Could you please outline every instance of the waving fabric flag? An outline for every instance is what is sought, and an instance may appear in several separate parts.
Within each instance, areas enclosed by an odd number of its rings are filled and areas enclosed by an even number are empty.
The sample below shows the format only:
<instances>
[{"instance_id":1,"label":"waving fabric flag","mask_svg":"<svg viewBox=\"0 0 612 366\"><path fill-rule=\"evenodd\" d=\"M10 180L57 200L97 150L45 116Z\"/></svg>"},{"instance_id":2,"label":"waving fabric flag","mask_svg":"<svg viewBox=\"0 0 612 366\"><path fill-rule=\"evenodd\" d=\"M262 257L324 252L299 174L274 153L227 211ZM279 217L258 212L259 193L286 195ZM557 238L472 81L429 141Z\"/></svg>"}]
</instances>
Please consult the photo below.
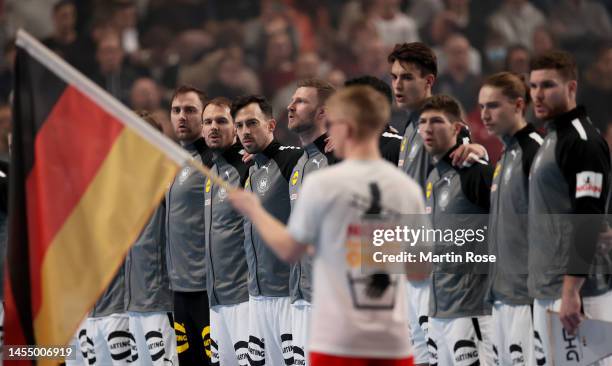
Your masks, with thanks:
<instances>
[{"instance_id":1,"label":"waving fabric flag","mask_svg":"<svg viewBox=\"0 0 612 366\"><path fill-rule=\"evenodd\" d=\"M10 182L9 240L7 256L5 338L5 345L66 345L81 321L117 271L125 255L153 211L158 205L166 188L180 167L192 158L178 146L153 129L124 106L26 33L20 30L17 39L18 52L16 62L14 112L14 125Z\"/></svg>"}]
</instances>

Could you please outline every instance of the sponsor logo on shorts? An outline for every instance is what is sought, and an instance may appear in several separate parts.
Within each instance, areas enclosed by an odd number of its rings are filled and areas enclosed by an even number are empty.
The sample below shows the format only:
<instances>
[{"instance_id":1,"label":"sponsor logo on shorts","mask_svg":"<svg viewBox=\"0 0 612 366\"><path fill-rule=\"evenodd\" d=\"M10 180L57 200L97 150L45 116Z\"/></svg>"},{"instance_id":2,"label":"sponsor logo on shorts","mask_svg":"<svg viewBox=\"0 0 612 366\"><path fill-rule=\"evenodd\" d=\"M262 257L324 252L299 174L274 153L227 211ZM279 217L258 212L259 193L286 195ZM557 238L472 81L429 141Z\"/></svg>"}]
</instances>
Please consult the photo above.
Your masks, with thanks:
<instances>
[{"instance_id":1,"label":"sponsor logo on shorts","mask_svg":"<svg viewBox=\"0 0 612 366\"><path fill-rule=\"evenodd\" d=\"M430 362L429 362L431 366L437 366L438 358L438 350L437 345L433 339L428 337L427 342L427 347L429 351L430 358Z\"/></svg>"},{"instance_id":2,"label":"sponsor logo on shorts","mask_svg":"<svg viewBox=\"0 0 612 366\"><path fill-rule=\"evenodd\" d=\"M177 347L177 351L179 354L185 352L188 348L189 350L189 345L184 324L176 322L175 321L174 326L176 337Z\"/></svg>"},{"instance_id":3,"label":"sponsor logo on shorts","mask_svg":"<svg viewBox=\"0 0 612 366\"><path fill-rule=\"evenodd\" d=\"M249 365L254 366L261 366L265 365L265 346L264 339L253 336L249 336L248 351L248 355Z\"/></svg>"},{"instance_id":4,"label":"sponsor logo on shorts","mask_svg":"<svg viewBox=\"0 0 612 366\"><path fill-rule=\"evenodd\" d=\"M538 331L534 331L534 348L536 360L537 365L540 366L546 365L546 359L544 350L543 345L543 343Z\"/></svg>"},{"instance_id":5,"label":"sponsor logo on shorts","mask_svg":"<svg viewBox=\"0 0 612 366\"><path fill-rule=\"evenodd\" d=\"M234 347L239 365L242 366L248 366L249 364L249 353L248 355L249 349L248 345L249 346L247 341L239 341L234 344Z\"/></svg>"},{"instance_id":6,"label":"sponsor logo on shorts","mask_svg":"<svg viewBox=\"0 0 612 366\"><path fill-rule=\"evenodd\" d=\"M134 336L128 331L121 330L119 331L114 331L110 333L107 340L108 344L110 350L111 358L116 361L123 361L132 362L138 359L138 354L135 345L136 344Z\"/></svg>"},{"instance_id":7,"label":"sponsor logo on shorts","mask_svg":"<svg viewBox=\"0 0 612 366\"><path fill-rule=\"evenodd\" d=\"M150 331L145 334L145 338L148 350L151 357L154 362L161 359L165 356L165 344L161 330L156 331Z\"/></svg>"},{"instance_id":8,"label":"sponsor logo on shorts","mask_svg":"<svg viewBox=\"0 0 612 366\"><path fill-rule=\"evenodd\" d=\"M285 365L289 366L294 365L294 360L292 340L293 340L292 334L284 333L286 334L281 334L281 347L285 363Z\"/></svg>"},{"instance_id":9,"label":"sponsor logo on shorts","mask_svg":"<svg viewBox=\"0 0 612 366\"><path fill-rule=\"evenodd\" d=\"M512 364L513 365L525 365L525 360L522 346L518 344L511 344L509 347L510 356Z\"/></svg>"},{"instance_id":10,"label":"sponsor logo on shorts","mask_svg":"<svg viewBox=\"0 0 612 366\"><path fill-rule=\"evenodd\" d=\"M455 343L454 348L454 359L456 364L472 365L472 361L479 361L479 356L476 344L473 340L460 340Z\"/></svg>"}]
</instances>

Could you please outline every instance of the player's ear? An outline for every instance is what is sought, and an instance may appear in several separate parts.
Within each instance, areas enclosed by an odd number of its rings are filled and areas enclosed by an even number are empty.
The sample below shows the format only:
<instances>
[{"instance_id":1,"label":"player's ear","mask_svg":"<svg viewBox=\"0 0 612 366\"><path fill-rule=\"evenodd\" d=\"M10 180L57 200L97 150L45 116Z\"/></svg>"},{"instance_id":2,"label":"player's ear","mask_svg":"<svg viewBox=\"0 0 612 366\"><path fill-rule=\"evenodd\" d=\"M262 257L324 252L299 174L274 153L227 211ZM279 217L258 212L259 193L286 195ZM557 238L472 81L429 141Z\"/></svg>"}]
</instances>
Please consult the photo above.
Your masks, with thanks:
<instances>
[{"instance_id":1,"label":"player's ear","mask_svg":"<svg viewBox=\"0 0 612 366\"><path fill-rule=\"evenodd\" d=\"M277 123L275 119L271 119L269 120L268 121L268 131L270 132L274 132Z\"/></svg>"}]
</instances>

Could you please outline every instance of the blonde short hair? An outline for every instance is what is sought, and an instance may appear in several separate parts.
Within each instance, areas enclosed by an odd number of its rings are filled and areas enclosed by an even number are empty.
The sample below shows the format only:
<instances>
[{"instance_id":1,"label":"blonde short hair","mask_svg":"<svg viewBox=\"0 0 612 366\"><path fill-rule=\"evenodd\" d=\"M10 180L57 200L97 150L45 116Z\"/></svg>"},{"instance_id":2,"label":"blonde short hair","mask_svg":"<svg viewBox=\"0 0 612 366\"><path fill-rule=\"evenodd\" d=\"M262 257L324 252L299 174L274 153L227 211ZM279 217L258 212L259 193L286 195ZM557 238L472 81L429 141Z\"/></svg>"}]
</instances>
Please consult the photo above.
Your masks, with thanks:
<instances>
[{"instance_id":1,"label":"blonde short hair","mask_svg":"<svg viewBox=\"0 0 612 366\"><path fill-rule=\"evenodd\" d=\"M378 136L384 129L390 118L390 105L386 97L381 93L368 86L358 85L343 88L336 92L327 100L326 105L329 111L339 111L356 129L356 140L364 140L374 135Z\"/></svg>"}]
</instances>

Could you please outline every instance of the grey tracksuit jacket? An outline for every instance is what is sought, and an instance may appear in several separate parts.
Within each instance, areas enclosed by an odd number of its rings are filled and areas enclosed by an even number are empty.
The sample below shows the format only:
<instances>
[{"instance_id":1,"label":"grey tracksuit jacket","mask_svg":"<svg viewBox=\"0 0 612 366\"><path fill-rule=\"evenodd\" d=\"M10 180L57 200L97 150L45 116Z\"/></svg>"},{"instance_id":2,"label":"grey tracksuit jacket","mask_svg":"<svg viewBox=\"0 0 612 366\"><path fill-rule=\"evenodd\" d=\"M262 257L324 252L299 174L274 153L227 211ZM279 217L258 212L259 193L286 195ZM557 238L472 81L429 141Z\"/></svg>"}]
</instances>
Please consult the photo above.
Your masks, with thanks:
<instances>
[{"instance_id":1,"label":"grey tracksuit jacket","mask_svg":"<svg viewBox=\"0 0 612 366\"><path fill-rule=\"evenodd\" d=\"M532 303L527 287L528 261L528 252L529 248L527 235L528 189L528 180L530 168L533 160L542 143L543 139L530 123L512 136L506 136L502 138L505 148L503 153L494 171L491 193L491 210L489 218L489 231L488 235L489 253L496 256L497 261L491 265L491 271L489 275L490 285L488 298L491 302L498 301L514 305L524 305Z\"/></svg>"},{"instance_id":2,"label":"grey tracksuit jacket","mask_svg":"<svg viewBox=\"0 0 612 366\"><path fill-rule=\"evenodd\" d=\"M605 141L589 120L584 108L578 107L547 122L548 133L532 164L529 180L529 274L528 283L530 295L537 299L558 299L561 295L561 288L564 275L589 276L582 289L582 296L594 296L609 290L609 275L594 275L592 268L593 263L605 260L596 254L596 245L603 222L609 186L610 162L609 150Z\"/></svg>"},{"instance_id":3,"label":"grey tracksuit jacket","mask_svg":"<svg viewBox=\"0 0 612 366\"><path fill-rule=\"evenodd\" d=\"M264 209L281 222L286 223L290 214L289 183L293 168L302 154L302 149L284 146L274 140L262 152L255 154L254 159L255 164L249 168L249 177L245 185L245 189L253 192L258 195ZM249 219L245 219L244 227L245 233L245 239L244 244L249 272L248 279L248 289L251 296L284 297L289 295L289 265L281 261L265 243Z\"/></svg>"},{"instance_id":4,"label":"grey tracksuit jacket","mask_svg":"<svg viewBox=\"0 0 612 366\"><path fill-rule=\"evenodd\" d=\"M456 149L457 145L436 163L427 180L426 187L426 211L431 214L433 228L438 229L481 229L487 226L489 207L491 181L494 170L487 164L477 162L467 168L457 169L451 165L450 153ZM490 314L491 307L485 300L487 279L486 270L481 264L460 262L433 263L431 282L429 316L441 318L452 318ZM468 250L481 254L487 254L486 240L480 244L465 244L461 247L453 245L449 248L438 242L434 247L434 254L453 252L457 253Z\"/></svg>"},{"instance_id":5,"label":"grey tracksuit jacket","mask_svg":"<svg viewBox=\"0 0 612 366\"><path fill-rule=\"evenodd\" d=\"M235 211L228 200L226 190L207 179L205 189L205 226L207 278L207 287L210 306L239 304L248 301L248 270L244 247L244 220L242 215ZM223 151L212 151L212 171L234 186L242 187L246 181L249 167L242 162L241 145L236 144Z\"/></svg>"},{"instance_id":6,"label":"grey tracksuit jacket","mask_svg":"<svg viewBox=\"0 0 612 366\"><path fill-rule=\"evenodd\" d=\"M291 208L293 208L298 198L303 181L306 175L336 162L336 158L330 153L324 154L326 133L318 138L312 143L304 146L304 151L292 171L289 185L289 189ZM309 256L303 256L301 260L291 266L289 289L292 303L298 300L305 300L311 303L312 279L312 258Z\"/></svg>"},{"instance_id":7,"label":"grey tracksuit jacket","mask_svg":"<svg viewBox=\"0 0 612 366\"><path fill-rule=\"evenodd\" d=\"M167 265L170 281L170 285L173 291L189 292L206 291L206 266L204 233L205 229L204 220L204 192L205 180L203 176L190 166L186 166L178 173L166 194L166 235ZM202 137L193 143L183 147L194 157L210 168L210 153Z\"/></svg>"},{"instance_id":8,"label":"grey tracksuit jacket","mask_svg":"<svg viewBox=\"0 0 612 366\"><path fill-rule=\"evenodd\" d=\"M125 261L125 296L124 301L125 311L142 312L172 312L173 306L172 294L169 287L169 280L166 265L165 230L164 225L165 205L163 201L158 208L154 211L150 219L137 240L129 251Z\"/></svg>"}]
</instances>

